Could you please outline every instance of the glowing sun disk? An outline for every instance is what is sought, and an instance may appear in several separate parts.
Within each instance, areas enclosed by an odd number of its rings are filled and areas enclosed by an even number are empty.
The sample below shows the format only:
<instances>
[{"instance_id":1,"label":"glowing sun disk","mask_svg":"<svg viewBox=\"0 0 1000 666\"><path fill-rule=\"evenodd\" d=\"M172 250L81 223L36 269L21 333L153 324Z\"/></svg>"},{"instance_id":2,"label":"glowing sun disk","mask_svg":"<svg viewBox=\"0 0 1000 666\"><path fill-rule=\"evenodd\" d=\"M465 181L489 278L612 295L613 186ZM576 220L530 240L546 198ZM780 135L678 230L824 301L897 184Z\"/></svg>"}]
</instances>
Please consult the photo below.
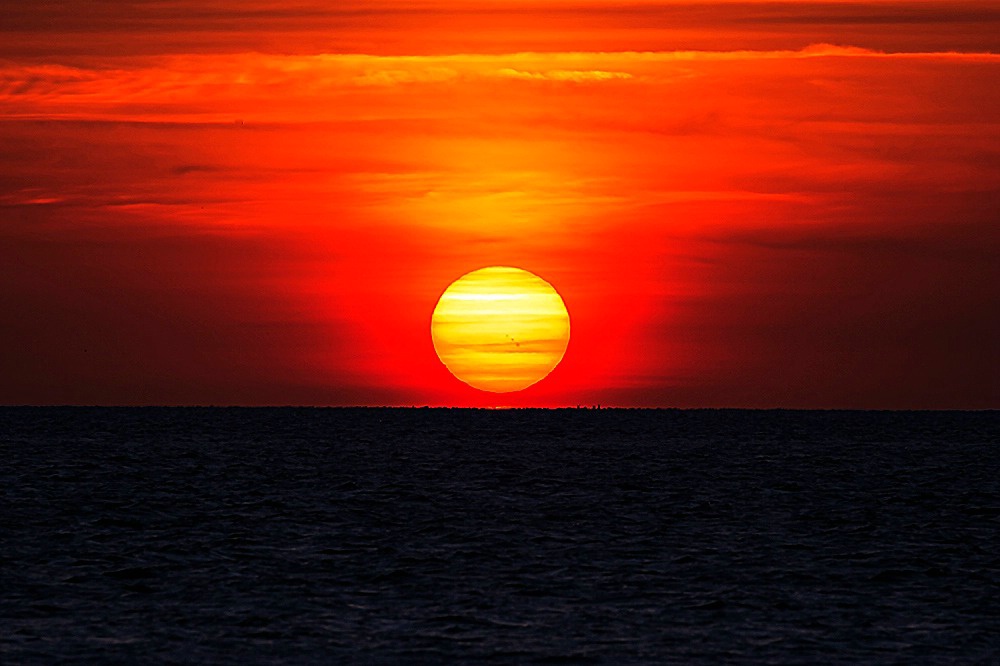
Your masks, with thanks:
<instances>
[{"instance_id":1,"label":"glowing sun disk","mask_svg":"<svg viewBox=\"0 0 1000 666\"><path fill-rule=\"evenodd\" d=\"M463 382L481 390L500 393L522 390L544 378L557 366L564 356L570 336L569 316L562 298L550 284L528 271L512 267L492 266L468 273L451 284L442 294L432 315L431 330L435 351L450 372Z\"/></svg>"}]
</instances>

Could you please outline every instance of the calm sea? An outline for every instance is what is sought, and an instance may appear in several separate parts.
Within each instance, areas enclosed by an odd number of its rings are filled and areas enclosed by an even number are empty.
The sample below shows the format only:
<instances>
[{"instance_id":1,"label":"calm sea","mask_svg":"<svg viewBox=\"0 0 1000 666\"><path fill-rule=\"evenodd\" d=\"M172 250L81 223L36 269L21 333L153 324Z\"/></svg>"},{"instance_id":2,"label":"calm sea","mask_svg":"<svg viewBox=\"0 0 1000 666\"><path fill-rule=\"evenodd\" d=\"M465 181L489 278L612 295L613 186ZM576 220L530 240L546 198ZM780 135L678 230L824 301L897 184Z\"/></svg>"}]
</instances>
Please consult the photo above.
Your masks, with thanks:
<instances>
[{"instance_id":1,"label":"calm sea","mask_svg":"<svg viewBox=\"0 0 1000 666\"><path fill-rule=\"evenodd\" d=\"M142 663L426 663L480 661L527 663L999 663L1000 640L1000 412L888 412L533 410L126 408L0 408L0 661L7 664L63 662Z\"/></svg>"}]
</instances>

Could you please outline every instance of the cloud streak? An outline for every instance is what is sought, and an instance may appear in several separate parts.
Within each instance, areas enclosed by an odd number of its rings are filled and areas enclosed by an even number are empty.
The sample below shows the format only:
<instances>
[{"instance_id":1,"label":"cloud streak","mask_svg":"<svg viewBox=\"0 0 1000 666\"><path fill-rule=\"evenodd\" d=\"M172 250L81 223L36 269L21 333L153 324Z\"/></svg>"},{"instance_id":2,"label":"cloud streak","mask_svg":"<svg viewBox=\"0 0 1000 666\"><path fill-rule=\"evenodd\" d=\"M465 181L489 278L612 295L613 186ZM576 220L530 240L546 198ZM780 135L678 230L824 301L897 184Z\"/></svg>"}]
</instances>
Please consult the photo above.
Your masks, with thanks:
<instances>
[{"instance_id":1,"label":"cloud streak","mask_svg":"<svg viewBox=\"0 0 1000 666\"><path fill-rule=\"evenodd\" d=\"M0 67L0 108L8 118L111 119L167 122L200 116L203 122L223 122L246 116L262 121L343 117L336 107L325 113L298 104L333 102L350 89L459 84L469 87L495 80L581 84L618 84L631 81L641 85L667 85L683 77L699 75L687 65L842 58L993 65L1000 62L1000 55L988 53L883 53L860 48L820 44L793 51L784 51L571 53L453 56L416 56L400 57L361 55L270 56L255 54L126 59L96 69L61 65L8 65Z\"/></svg>"},{"instance_id":2,"label":"cloud streak","mask_svg":"<svg viewBox=\"0 0 1000 666\"><path fill-rule=\"evenodd\" d=\"M273 54L314 54L328 51L393 55L585 50L589 51L670 50L794 49L815 42L849 43L875 49L907 51L997 51L1000 31L1000 9L987 0L853 2L832 0L813 2L684 2L634 0L626 4L595 1L494 2L490 0L417 2L303 2L280 6L270 2L233 3L226 1L117 2L72 0L65 2L28 4L6 0L0 6L4 21L0 56L59 62L67 59L186 53L225 53L252 51Z\"/></svg>"}]
</instances>

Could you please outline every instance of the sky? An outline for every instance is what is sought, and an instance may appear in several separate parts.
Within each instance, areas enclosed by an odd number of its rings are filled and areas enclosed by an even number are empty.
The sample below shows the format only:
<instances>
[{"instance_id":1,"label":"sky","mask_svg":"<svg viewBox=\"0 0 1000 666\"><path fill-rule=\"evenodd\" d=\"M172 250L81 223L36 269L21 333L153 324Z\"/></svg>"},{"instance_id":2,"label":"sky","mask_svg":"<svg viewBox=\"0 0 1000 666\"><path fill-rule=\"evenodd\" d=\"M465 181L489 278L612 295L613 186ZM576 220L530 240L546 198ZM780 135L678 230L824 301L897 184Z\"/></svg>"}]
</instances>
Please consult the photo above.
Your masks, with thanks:
<instances>
[{"instance_id":1,"label":"sky","mask_svg":"<svg viewBox=\"0 0 1000 666\"><path fill-rule=\"evenodd\" d=\"M977 1L670 2L590 0L291 2L217 0L0 2L0 370L0 404L392 405L962 409L1000 408L1000 4ZM496 265L528 269L557 288L570 314L572 335L563 361L547 378L524 391L499 395L477 391L454 378L435 355L429 324L437 299L451 282L469 271Z\"/></svg>"}]
</instances>

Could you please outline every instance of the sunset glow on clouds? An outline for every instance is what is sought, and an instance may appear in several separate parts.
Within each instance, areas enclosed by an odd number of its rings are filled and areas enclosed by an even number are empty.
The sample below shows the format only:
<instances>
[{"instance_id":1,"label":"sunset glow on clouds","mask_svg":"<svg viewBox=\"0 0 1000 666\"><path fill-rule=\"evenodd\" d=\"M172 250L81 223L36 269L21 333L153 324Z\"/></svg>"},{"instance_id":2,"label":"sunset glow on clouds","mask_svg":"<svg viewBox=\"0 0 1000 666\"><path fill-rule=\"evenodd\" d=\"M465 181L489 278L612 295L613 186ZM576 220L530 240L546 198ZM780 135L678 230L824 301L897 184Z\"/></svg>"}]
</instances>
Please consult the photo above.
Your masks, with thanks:
<instances>
[{"instance_id":1,"label":"sunset glow on clouds","mask_svg":"<svg viewBox=\"0 0 1000 666\"><path fill-rule=\"evenodd\" d=\"M109 3L6 6L0 61L0 341L3 351L0 402L114 404L392 404L493 405L496 399L456 381L434 355L429 316L444 288L460 275L490 265L521 266L557 287L572 315L573 337L562 364L537 386L504 397L503 404L796 407L997 407L1000 175L1000 10L986 2L645 3L370 3L356 9L213 2Z\"/></svg>"}]
</instances>

